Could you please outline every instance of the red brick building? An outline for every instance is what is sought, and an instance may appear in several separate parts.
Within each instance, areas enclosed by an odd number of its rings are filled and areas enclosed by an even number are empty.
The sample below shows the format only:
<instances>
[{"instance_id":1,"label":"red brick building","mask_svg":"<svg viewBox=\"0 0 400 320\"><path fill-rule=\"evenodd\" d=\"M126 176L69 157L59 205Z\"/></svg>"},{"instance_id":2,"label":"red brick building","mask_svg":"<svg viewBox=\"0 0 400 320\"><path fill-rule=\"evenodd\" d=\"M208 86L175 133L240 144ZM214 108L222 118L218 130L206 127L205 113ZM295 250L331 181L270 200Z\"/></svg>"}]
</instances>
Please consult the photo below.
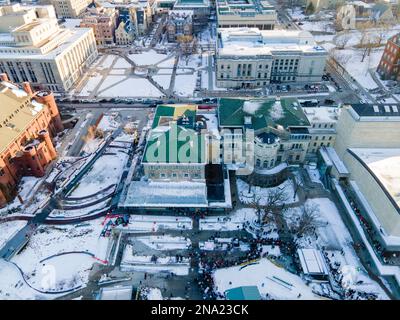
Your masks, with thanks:
<instances>
[{"instance_id":1,"label":"red brick building","mask_svg":"<svg viewBox=\"0 0 400 320\"><path fill-rule=\"evenodd\" d=\"M378 66L377 71L381 76L382 80L400 80L400 33L392 37L388 40L386 46L380 62Z\"/></svg>"},{"instance_id":2,"label":"red brick building","mask_svg":"<svg viewBox=\"0 0 400 320\"><path fill-rule=\"evenodd\" d=\"M46 168L51 161L56 158L57 154L53 144L52 139L57 133L63 130L63 127L58 109L52 92L46 91L33 92L29 83L25 82L22 88L10 82L5 74L0 74L0 111L0 206L4 205L14 197L17 184L22 176L27 175L35 176L39 177L44 175Z\"/></svg>"}]
</instances>

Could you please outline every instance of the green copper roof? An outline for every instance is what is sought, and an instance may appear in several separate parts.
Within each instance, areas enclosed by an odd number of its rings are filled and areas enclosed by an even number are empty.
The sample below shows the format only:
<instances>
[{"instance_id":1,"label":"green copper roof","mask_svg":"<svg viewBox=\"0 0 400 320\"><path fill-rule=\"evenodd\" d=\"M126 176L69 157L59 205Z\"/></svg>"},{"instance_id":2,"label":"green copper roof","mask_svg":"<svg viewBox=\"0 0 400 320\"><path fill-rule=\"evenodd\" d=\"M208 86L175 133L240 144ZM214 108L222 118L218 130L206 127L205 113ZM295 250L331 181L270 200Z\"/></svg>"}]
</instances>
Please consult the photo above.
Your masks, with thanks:
<instances>
[{"instance_id":1,"label":"green copper roof","mask_svg":"<svg viewBox=\"0 0 400 320\"><path fill-rule=\"evenodd\" d=\"M243 287L238 287L226 290L225 292L227 300L261 300L261 296L257 286L241 286Z\"/></svg>"},{"instance_id":2,"label":"green copper roof","mask_svg":"<svg viewBox=\"0 0 400 320\"><path fill-rule=\"evenodd\" d=\"M196 118L196 106L191 105L183 106L185 105L169 106L162 105L157 107L153 121L151 133L147 141L146 147L142 161L150 163L204 163L206 159L205 136L193 130ZM184 116L186 121L181 121Z\"/></svg>"},{"instance_id":3,"label":"green copper roof","mask_svg":"<svg viewBox=\"0 0 400 320\"><path fill-rule=\"evenodd\" d=\"M276 100L272 99L239 99L221 98L219 104L219 121L221 127L242 127L244 124L244 120L245 116L251 116L253 127L256 130L262 129L268 126L280 125L285 128L303 126L310 126L310 124L302 109L299 104L294 105L298 100L294 98L286 98L280 100L280 106L275 104ZM251 104L253 107L246 108L246 103Z\"/></svg>"}]
</instances>

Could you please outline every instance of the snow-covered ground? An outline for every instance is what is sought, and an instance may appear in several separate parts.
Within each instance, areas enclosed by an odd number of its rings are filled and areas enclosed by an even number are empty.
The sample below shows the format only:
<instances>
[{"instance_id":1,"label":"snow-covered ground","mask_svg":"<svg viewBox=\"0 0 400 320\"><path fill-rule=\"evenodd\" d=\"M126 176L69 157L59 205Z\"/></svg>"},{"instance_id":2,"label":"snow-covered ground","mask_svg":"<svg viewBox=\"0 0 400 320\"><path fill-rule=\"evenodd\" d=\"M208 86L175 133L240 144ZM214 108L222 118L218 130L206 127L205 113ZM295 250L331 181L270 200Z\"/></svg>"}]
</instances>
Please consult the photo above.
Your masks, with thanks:
<instances>
[{"instance_id":1,"label":"snow-covered ground","mask_svg":"<svg viewBox=\"0 0 400 320\"><path fill-rule=\"evenodd\" d=\"M244 223L248 221L252 221L256 218L256 214L254 209L250 208L242 208L235 211L228 216L210 216L199 220L199 226L200 230L230 231L235 230L242 230Z\"/></svg>"},{"instance_id":2,"label":"snow-covered ground","mask_svg":"<svg viewBox=\"0 0 400 320\"><path fill-rule=\"evenodd\" d=\"M192 68L196 69L202 65L202 60L199 55L195 54L194 54L187 57L181 57L178 62L178 67L181 68Z\"/></svg>"},{"instance_id":3,"label":"snow-covered ground","mask_svg":"<svg viewBox=\"0 0 400 320\"><path fill-rule=\"evenodd\" d=\"M322 183L320 179L321 178L318 169L315 168L308 165L305 165L306 170L312 182L317 183Z\"/></svg>"},{"instance_id":4,"label":"snow-covered ground","mask_svg":"<svg viewBox=\"0 0 400 320\"><path fill-rule=\"evenodd\" d=\"M25 275L29 284L37 289L53 291L56 289L70 289L86 283L88 278L89 272L93 264L96 260L90 255L82 253L74 253L56 256L41 262L42 260L61 253L76 251L81 251L96 254L99 241L99 236L103 227L101 223L103 219L98 219L78 225L56 226L40 226L38 230L33 234L25 248L11 260L21 268ZM0 299L52 299L60 295L52 295L39 293L27 286L24 282L16 267L10 263L0 260Z\"/></svg>"},{"instance_id":5,"label":"snow-covered ground","mask_svg":"<svg viewBox=\"0 0 400 320\"><path fill-rule=\"evenodd\" d=\"M42 180L41 178L27 176L22 178L18 185L18 194L22 199L25 203L34 198L38 199L32 202L36 202L35 203L39 202L45 198L46 194L40 194L36 192L39 187ZM9 210L20 208L21 210L22 204L17 196L12 202L8 203L8 205L0 209L0 215L9 213ZM32 214L35 211L31 211Z\"/></svg>"},{"instance_id":6,"label":"snow-covered ground","mask_svg":"<svg viewBox=\"0 0 400 320\"><path fill-rule=\"evenodd\" d=\"M300 277L291 273L275 263L265 258L257 261L229 268L217 269L213 275L215 287L215 291L223 295L226 290L242 286L256 286L260 292L261 296L265 299L267 294L274 299L286 300L291 299L301 299L312 300L321 298L312 292L312 289L304 283Z\"/></svg>"},{"instance_id":7,"label":"snow-covered ground","mask_svg":"<svg viewBox=\"0 0 400 320\"><path fill-rule=\"evenodd\" d=\"M20 230L27 225L27 221L11 221L9 222L0 223L0 249L4 246L6 242L10 239Z\"/></svg>"},{"instance_id":8,"label":"snow-covered ground","mask_svg":"<svg viewBox=\"0 0 400 320\"><path fill-rule=\"evenodd\" d=\"M383 48L372 49L369 55L365 56L364 61L362 58L364 54L365 49L348 48L348 49L339 50L335 50L333 54L334 57L357 82L362 86L367 89L373 89L378 87L378 84L374 81L369 72L369 70L375 71L380 61L381 57L383 53Z\"/></svg>"},{"instance_id":9,"label":"snow-covered ground","mask_svg":"<svg viewBox=\"0 0 400 320\"><path fill-rule=\"evenodd\" d=\"M163 93L161 92L148 81L147 79L122 76L118 76L110 75L104 80L99 89L98 97L162 97Z\"/></svg>"},{"instance_id":10,"label":"snow-covered ground","mask_svg":"<svg viewBox=\"0 0 400 320\"><path fill-rule=\"evenodd\" d=\"M175 83L174 90L178 95L183 96L193 96L195 88L196 88L197 72L193 73L195 74L184 74L176 75L175 79Z\"/></svg>"},{"instance_id":11,"label":"snow-covered ground","mask_svg":"<svg viewBox=\"0 0 400 320\"><path fill-rule=\"evenodd\" d=\"M199 229L202 230L225 231L232 231L245 229L254 236L256 236L256 223L258 219L255 209L251 208L242 208L232 212L230 215L220 216L210 216L203 218L199 220ZM266 239L273 239L275 240L279 238L276 227L273 222L263 225L261 232L261 236Z\"/></svg>"},{"instance_id":12,"label":"snow-covered ground","mask_svg":"<svg viewBox=\"0 0 400 320\"><path fill-rule=\"evenodd\" d=\"M286 199L283 203L292 203L298 201L298 195L294 196L294 191L293 184L291 180L287 180L283 182L283 183L276 187L270 188L264 188L256 186L252 186L249 194L249 185L241 179L237 179L237 186L239 198L241 202L246 203L252 203L255 199L259 199L260 204L262 205L266 204L266 200L270 192L274 192L274 190L279 189L284 190L286 195Z\"/></svg>"},{"instance_id":13,"label":"snow-covered ground","mask_svg":"<svg viewBox=\"0 0 400 320\"><path fill-rule=\"evenodd\" d=\"M129 228L129 230L142 231L156 231L160 229L175 230L188 229L192 229L192 220L188 217L163 216L145 215L132 215L130 217L129 226L124 228Z\"/></svg>"},{"instance_id":14,"label":"snow-covered ground","mask_svg":"<svg viewBox=\"0 0 400 320\"><path fill-rule=\"evenodd\" d=\"M137 237L136 240L140 241L150 248L158 250L178 250L187 249L191 244L190 239L183 237L175 237L167 235L161 235L157 236L147 236Z\"/></svg>"},{"instance_id":15,"label":"snow-covered ground","mask_svg":"<svg viewBox=\"0 0 400 320\"><path fill-rule=\"evenodd\" d=\"M306 201L306 205L316 205L319 209L319 215L318 219L320 222L316 230L317 236L317 240L313 237L306 237L299 242L299 246L306 248L313 248L320 249L324 248L328 254L328 258L339 263L341 269L353 269L358 271L354 275L351 285L353 289L361 291L367 290L367 292L372 292L377 294L380 299L387 299L386 295L377 283L373 281L369 278L358 257L352 245L353 241L349 232L340 215L337 208L333 202L327 198L315 198ZM291 208L287 213L287 217L292 217L298 213L298 208ZM358 280L363 280L363 284L357 284Z\"/></svg>"},{"instance_id":16,"label":"snow-covered ground","mask_svg":"<svg viewBox=\"0 0 400 320\"><path fill-rule=\"evenodd\" d=\"M152 273L166 272L173 273L177 275L187 275L189 271L190 262L188 258L183 257L181 261L177 261L177 258L174 256L170 256L158 257L154 261L154 256L150 256L136 255L133 246L128 244L124 249L123 256L121 262L121 270L128 271L140 271Z\"/></svg>"},{"instance_id":17,"label":"snow-covered ground","mask_svg":"<svg viewBox=\"0 0 400 320\"><path fill-rule=\"evenodd\" d=\"M102 76L97 73L94 74L89 76L89 78L86 83L82 90L80 91L80 95L83 96L87 96L91 94L93 90L97 87L100 82L102 78Z\"/></svg>"},{"instance_id":18,"label":"snow-covered ground","mask_svg":"<svg viewBox=\"0 0 400 320\"><path fill-rule=\"evenodd\" d=\"M156 81L159 85L165 89L168 89L170 85L171 79L171 75L169 74L157 74L152 77L154 81Z\"/></svg>"},{"instance_id":19,"label":"snow-covered ground","mask_svg":"<svg viewBox=\"0 0 400 320\"><path fill-rule=\"evenodd\" d=\"M334 32L334 23L335 11L321 11L317 14L307 16L303 13L301 8L297 7L290 8L292 9L287 9L287 13L294 19L303 24L299 26L303 29L311 32L315 31L322 32Z\"/></svg>"},{"instance_id":20,"label":"snow-covered ground","mask_svg":"<svg viewBox=\"0 0 400 320\"><path fill-rule=\"evenodd\" d=\"M145 51L141 53L137 54L130 54L129 57L132 60L138 65L140 66L147 65L154 65L167 58L168 56L164 54L160 54L153 50L148 50L150 51Z\"/></svg>"},{"instance_id":21,"label":"snow-covered ground","mask_svg":"<svg viewBox=\"0 0 400 320\"><path fill-rule=\"evenodd\" d=\"M116 152L116 154L111 154L103 155L95 162L93 166L90 170L80 181L76 188L71 192L70 196L75 197L82 197L90 195L93 195L109 186L118 182L123 171L123 169L128 158L127 154L123 152Z\"/></svg>"}]
</instances>

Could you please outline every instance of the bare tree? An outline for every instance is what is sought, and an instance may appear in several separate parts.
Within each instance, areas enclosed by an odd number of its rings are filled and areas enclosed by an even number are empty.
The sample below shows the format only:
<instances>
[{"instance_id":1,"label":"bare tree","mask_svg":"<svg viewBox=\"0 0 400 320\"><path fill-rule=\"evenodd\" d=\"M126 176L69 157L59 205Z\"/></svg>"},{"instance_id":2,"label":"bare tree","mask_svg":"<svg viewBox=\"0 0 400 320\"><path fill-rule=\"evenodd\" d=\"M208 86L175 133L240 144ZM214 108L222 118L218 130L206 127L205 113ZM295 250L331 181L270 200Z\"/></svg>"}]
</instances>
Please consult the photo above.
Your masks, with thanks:
<instances>
[{"instance_id":1,"label":"bare tree","mask_svg":"<svg viewBox=\"0 0 400 320\"><path fill-rule=\"evenodd\" d=\"M285 202L288 201L288 197L285 186L281 188L277 187L269 190L266 197L261 199L260 197L254 197L254 200L250 204L251 207L255 209L258 219L258 224L266 224L272 222L276 223L279 217L283 215Z\"/></svg>"},{"instance_id":2,"label":"bare tree","mask_svg":"<svg viewBox=\"0 0 400 320\"><path fill-rule=\"evenodd\" d=\"M346 54L335 48L334 48L329 51L329 55L337 62L342 66L343 66L344 68L351 58L351 55L347 54Z\"/></svg>"},{"instance_id":3,"label":"bare tree","mask_svg":"<svg viewBox=\"0 0 400 320\"><path fill-rule=\"evenodd\" d=\"M335 40L336 48L340 50L344 49L350 40L351 39L351 35L346 31L343 31L342 34L338 35Z\"/></svg>"},{"instance_id":4,"label":"bare tree","mask_svg":"<svg viewBox=\"0 0 400 320\"><path fill-rule=\"evenodd\" d=\"M380 22L377 29L376 40L375 42L377 47L381 46L391 28L390 25L384 22Z\"/></svg>"},{"instance_id":5,"label":"bare tree","mask_svg":"<svg viewBox=\"0 0 400 320\"><path fill-rule=\"evenodd\" d=\"M318 204L304 204L300 209L300 213L291 217L290 228L292 232L297 238L301 238L302 236L311 235L315 234L315 229L324 225L320 219L320 212Z\"/></svg>"}]
</instances>

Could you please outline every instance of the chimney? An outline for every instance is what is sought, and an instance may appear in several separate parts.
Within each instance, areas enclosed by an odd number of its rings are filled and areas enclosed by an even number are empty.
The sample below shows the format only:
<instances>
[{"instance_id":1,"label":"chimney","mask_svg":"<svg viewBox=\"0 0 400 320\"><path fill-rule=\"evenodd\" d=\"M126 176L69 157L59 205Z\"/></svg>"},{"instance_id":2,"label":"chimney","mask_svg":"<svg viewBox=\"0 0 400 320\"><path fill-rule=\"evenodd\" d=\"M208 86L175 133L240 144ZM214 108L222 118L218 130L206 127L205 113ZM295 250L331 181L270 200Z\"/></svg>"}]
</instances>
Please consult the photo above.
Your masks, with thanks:
<instances>
[{"instance_id":1,"label":"chimney","mask_svg":"<svg viewBox=\"0 0 400 320\"><path fill-rule=\"evenodd\" d=\"M1 73L0 76L1 81L4 81L9 82L9 81L8 77L6 73Z\"/></svg>"},{"instance_id":2,"label":"chimney","mask_svg":"<svg viewBox=\"0 0 400 320\"><path fill-rule=\"evenodd\" d=\"M29 82L24 82L22 83L24 91L29 95L33 95L33 92Z\"/></svg>"}]
</instances>

